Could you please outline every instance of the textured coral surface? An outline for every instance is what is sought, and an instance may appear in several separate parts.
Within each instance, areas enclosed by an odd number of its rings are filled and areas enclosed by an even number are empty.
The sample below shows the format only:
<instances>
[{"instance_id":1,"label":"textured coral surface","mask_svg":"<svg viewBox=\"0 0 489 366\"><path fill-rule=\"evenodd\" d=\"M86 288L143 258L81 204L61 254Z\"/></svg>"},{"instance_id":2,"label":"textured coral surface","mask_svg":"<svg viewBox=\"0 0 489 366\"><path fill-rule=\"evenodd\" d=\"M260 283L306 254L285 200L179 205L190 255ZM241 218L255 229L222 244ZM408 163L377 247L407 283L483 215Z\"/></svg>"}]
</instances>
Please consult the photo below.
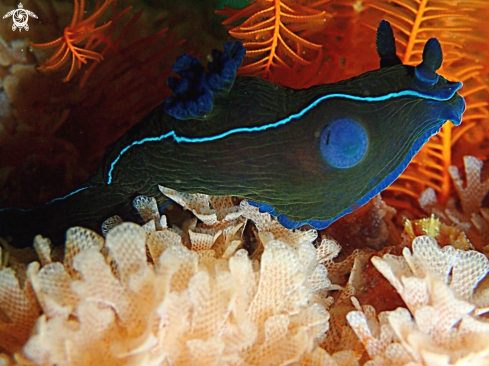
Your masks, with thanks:
<instances>
[{"instance_id":1,"label":"textured coral surface","mask_svg":"<svg viewBox=\"0 0 489 366\"><path fill-rule=\"evenodd\" d=\"M354 295L362 296L362 274L369 257L364 251L354 252L344 261L335 260L342 249L336 241L329 239L317 240L317 231L292 231L284 228L275 219L242 201L237 207L230 199L183 194L161 187L161 191L194 214L179 227L168 228L166 216L160 216L155 199L139 196L133 203L147 224L124 223L118 218L109 218L104 227L104 237L80 227L68 229L64 253L57 261L52 255L49 240L38 236L34 244L39 260L26 265L9 266L0 271L0 360L3 365L52 365L56 364L75 365L149 365L360 365L461 365L469 360L481 365L489 361L488 337L489 323L484 316L489 308L488 279L479 284L489 272L489 260L481 252L460 250L448 245L441 248L432 236L420 236L413 239L412 250L404 248L402 257L390 254L372 257L371 261L401 296L404 301L400 307L376 315L375 307L369 304L362 305ZM347 283L338 284L346 274Z\"/></svg>"}]
</instances>

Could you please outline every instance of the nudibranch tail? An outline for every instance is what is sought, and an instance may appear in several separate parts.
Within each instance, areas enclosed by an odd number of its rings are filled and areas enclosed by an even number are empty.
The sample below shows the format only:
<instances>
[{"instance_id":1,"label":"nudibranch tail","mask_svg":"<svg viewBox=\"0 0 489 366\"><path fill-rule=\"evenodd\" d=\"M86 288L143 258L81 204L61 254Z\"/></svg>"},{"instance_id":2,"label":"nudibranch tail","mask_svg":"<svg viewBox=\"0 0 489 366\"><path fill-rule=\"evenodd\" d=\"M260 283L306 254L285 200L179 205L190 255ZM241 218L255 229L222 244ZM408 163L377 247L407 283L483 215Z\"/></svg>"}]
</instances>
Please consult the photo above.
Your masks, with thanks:
<instances>
[{"instance_id":1,"label":"nudibranch tail","mask_svg":"<svg viewBox=\"0 0 489 366\"><path fill-rule=\"evenodd\" d=\"M10 208L0 209L0 235L4 238L14 247L20 248L33 246L33 238L37 235L50 238L55 245L62 245L65 240L65 233L70 227L81 226L99 232L105 219L118 213L124 215L132 211L131 201L133 197L127 194L116 185L111 186L99 185L86 185L63 197L57 198L39 206L27 209L19 208Z\"/></svg>"}]
</instances>

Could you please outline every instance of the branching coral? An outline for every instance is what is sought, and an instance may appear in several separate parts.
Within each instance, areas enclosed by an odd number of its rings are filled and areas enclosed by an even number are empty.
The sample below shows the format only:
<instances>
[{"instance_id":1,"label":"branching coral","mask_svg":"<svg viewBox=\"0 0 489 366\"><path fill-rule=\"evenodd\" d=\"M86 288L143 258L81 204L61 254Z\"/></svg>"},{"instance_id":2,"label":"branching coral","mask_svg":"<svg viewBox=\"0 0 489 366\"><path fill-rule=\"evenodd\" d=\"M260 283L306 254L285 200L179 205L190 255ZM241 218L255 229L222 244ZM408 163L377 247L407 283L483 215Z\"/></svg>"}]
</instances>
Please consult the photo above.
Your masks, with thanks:
<instances>
[{"instance_id":1,"label":"branching coral","mask_svg":"<svg viewBox=\"0 0 489 366\"><path fill-rule=\"evenodd\" d=\"M161 191L195 216L169 229L166 217L160 214L154 198L138 196L133 203L146 224L123 223L120 218L110 218L104 225L105 239L86 229L75 227L67 231L64 259L56 261L48 239L36 238L35 247L40 260L24 267L6 267L0 270L0 333L1 361L3 365L26 364L145 364L256 365L271 364L354 366L367 361L366 365L431 365L434 359L443 364L449 360L487 360L487 344L482 341L489 331L484 317L489 308L488 282L489 260L480 252L456 250L449 245L441 249L433 238L425 236L415 238L411 250L404 248L404 258L389 254L382 257L373 257L372 262L400 294L404 302L397 310L382 312L377 319L375 307L362 306L351 296L361 295L370 284L372 272L368 268L369 252L357 249L342 262L334 261L341 248L335 241L324 239L314 248L317 231L286 230L276 219L243 201L237 206L230 197L212 197L200 194L184 194L160 186ZM384 295L393 291L382 285ZM344 287L334 284L346 280ZM251 239L258 243L250 247Z\"/></svg>"},{"instance_id":2,"label":"branching coral","mask_svg":"<svg viewBox=\"0 0 489 366\"><path fill-rule=\"evenodd\" d=\"M435 215L442 220L445 224L452 225L457 229L465 232L476 249L483 251L487 250L486 236L489 231L489 217L487 208L482 207L484 198L489 190L489 179L482 180L482 172L483 162L476 158L471 156L465 156L464 160L465 168L465 184L460 176L459 169L452 165L449 170L459 197L459 206L454 199L449 200L445 205L439 205L434 189L428 189L421 194L420 201L420 205L427 213Z\"/></svg>"},{"instance_id":3,"label":"branching coral","mask_svg":"<svg viewBox=\"0 0 489 366\"><path fill-rule=\"evenodd\" d=\"M364 345L372 361L368 365L464 365L468 363L482 365L488 363L489 351L487 341L489 334L489 324L483 316L489 310L489 293L487 289L487 280L478 287L479 283L489 273L489 260L480 252L455 250L449 246L440 249L434 239L426 235L414 239L412 252L406 248L403 253L404 257L387 255L382 258L375 257L371 260L377 268L391 283L401 295L407 306L394 311L381 313L377 319L374 308L367 306L361 307L357 304L358 311L349 313L347 319Z\"/></svg>"},{"instance_id":4,"label":"branching coral","mask_svg":"<svg viewBox=\"0 0 489 366\"><path fill-rule=\"evenodd\" d=\"M167 228L155 205L155 200L139 196L134 203L144 218L151 220L143 227L130 223L120 223L109 230L105 240L94 233L81 228L70 229L67 233L65 257L63 263L51 261L48 246L49 242L37 236L35 245L43 264L33 263L28 266L26 287L34 297L19 297L37 312L38 301L43 313L36 322L34 333L16 356L19 363L110 364L243 364L254 365L286 363L344 365L345 352L331 357L317 344L328 328L329 313L315 299L315 293L333 288L322 263L335 254L336 247L325 243L316 250L310 241L316 238L315 232L295 233L285 229L267 214L259 214L256 208L242 203L238 212L229 201L200 196L182 195L170 190L162 190L179 200L197 213L207 224L196 226L194 220L181 230ZM246 250L238 248L242 245L243 216L255 223L264 248L259 261L251 261ZM13 295L23 292L12 269L8 268L0 272L4 277L0 287L0 309L13 305ZM16 337L22 332L15 317L10 316L11 321L8 326L0 319L3 334ZM4 342L1 346L11 354L24 342L18 342L16 348ZM25 310L14 306L19 315ZM34 319L28 318L30 325L34 325ZM214 208L208 207L212 200Z\"/></svg>"}]
</instances>

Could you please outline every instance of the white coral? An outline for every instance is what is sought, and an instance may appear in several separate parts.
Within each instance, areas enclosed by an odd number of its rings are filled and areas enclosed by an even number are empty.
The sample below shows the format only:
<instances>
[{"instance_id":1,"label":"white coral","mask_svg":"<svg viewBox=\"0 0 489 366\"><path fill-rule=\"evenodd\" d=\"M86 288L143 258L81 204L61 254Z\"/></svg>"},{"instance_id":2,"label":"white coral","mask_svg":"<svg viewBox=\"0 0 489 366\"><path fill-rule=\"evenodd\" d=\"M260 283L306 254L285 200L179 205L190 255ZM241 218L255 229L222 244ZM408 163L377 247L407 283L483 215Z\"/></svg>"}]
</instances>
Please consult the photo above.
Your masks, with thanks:
<instances>
[{"instance_id":1,"label":"white coral","mask_svg":"<svg viewBox=\"0 0 489 366\"><path fill-rule=\"evenodd\" d=\"M419 200L420 206L428 213L433 214L442 219L445 223L454 225L458 229L465 232L474 246L480 250L489 250L485 239L489 234L489 209L481 207L483 200L489 191L489 179L482 181L482 174L483 162L475 157L471 156L464 156L465 180L465 184L460 175L458 168L454 166L449 166L449 171L460 200L462 211L458 209L453 199L449 199L444 208L438 204L435 192L431 187L423 192Z\"/></svg>"},{"instance_id":2,"label":"white coral","mask_svg":"<svg viewBox=\"0 0 489 366\"><path fill-rule=\"evenodd\" d=\"M449 171L461 201L463 212L469 215L479 210L483 199L489 190L489 178L482 182L481 179L481 170L483 166L483 162L475 157L471 156L464 156L464 161L466 177L466 183L465 188L458 170L455 166L449 166Z\"/></svg>"},{"instance_id":3,"label":"white coral","mask_svg":"<svg viewBox=\"0 0 489 366\"><path fill-rule=\"evenodd\" d=\"M317 294L334 287L328 278L328 271L322 263L330 261L339 251L337 243L325 240L317 250L312 243L316 236L315 232L288 231L267 215L246 204L231 210L226 203L213 203L211 208L204 203L209 197L189 197L189 208L200 214L198 206L215 210L212 227L196 225L194 220L188 225L189 243L186 247L184 231L167 228L165 219L159 215L154 200L144 197L135 200L135 205L148 222L144 226L112 220L105 239L88 230L79 227L68 230L64 262L52 262L48 240L36 237L36 246L42 265L35 262L28 265L25 289L21 289L11 268L0 271L0 275L10 280L0 282L0 310L8 307L22 315L26 308L18 308L17 296L27 305L27 325L19 330L26 316L14 318L7 326L0 317L0 325L8 336L23 336L11 348L8 343L0 343L18 363L80 365L100 364L121 365L127 364L162 365L269 365L295 364L343 366L359 364L351 350L330 355L318 345L328 329L329 314L318 300ZM243 215L256 223L264 246L259 262L250 258L245 250L240 249ZM0 364L13 364L13 359L3 354ZM234 219L221 212L233 212ZM29 332L35 321L35 326L29 338ZM39 303L42 311L38 318Z\"/></svg>"},{"instance_id":4,"label":"white coral","mask_svg":"<svg viewBox=\"0 0 489 366\"><path fill-rule=\"evenodd\" d=\"M489 292L486 288L477 289L478 284L489 273L489 260L481 253L474 251L461 251L449 246L440 249L433 237L424 236L414 239L412 252L405 247L402 258L387 254L383 258L373 257L372 262L397 290L409 309L399 308L395 311L382 313L377 320L373 311L369 312L357 305L358 311L349 313L347 319L365 346L372 360L368 365L487 365L489 361L489 322L479 316L486 311L489 303Z\"/></svg>"},{"instance_id":5,"label":"white coral","mask_svg":"<svg viewBox=\"0 0 489 366\"><path fill-rule=\"evenodd\" d=\"M154 262L154 267L147 263L145 250L146 232L136 224L124 223L109 232L106 242L115 266L111 265L100 251L94 247L81 250L73 258L73 267L82 277L78 280L70 276L60 263L53 263L39 270L39 265L31 263L28 273L44 312L38 321L34 334L23 348L23 356L36 364L162 364L238 364L259 365L270 362L276 364L298 362L317 347L317 341L328 328L329 315L323 307L310 301L313 291L307 282L307 268L311 259L315 261L315 250L310 243L305 242L296 250L282 242L273 240L267 243L262 257L259 272L255 272L245 250L239 250L225 263L216 263L213 269L199 265L200 256L180 244L171 243ZM312 256L300 252L311 252Z\"/></svg>"}]
</instances>

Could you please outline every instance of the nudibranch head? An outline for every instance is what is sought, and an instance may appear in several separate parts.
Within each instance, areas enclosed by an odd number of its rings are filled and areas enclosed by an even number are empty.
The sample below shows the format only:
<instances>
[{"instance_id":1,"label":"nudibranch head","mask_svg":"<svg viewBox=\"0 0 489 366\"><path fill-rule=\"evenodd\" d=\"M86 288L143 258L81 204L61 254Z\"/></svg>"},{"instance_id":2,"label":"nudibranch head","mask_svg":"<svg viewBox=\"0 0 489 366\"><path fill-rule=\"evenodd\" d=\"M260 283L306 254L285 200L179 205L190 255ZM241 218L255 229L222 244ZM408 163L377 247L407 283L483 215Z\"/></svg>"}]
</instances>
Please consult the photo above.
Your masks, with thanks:
<instances>
[{"instance_id":1,"label":"nudibranch head","mask_svg":"<svg viewBox=\"0 0 489 366\"><path fill-rule=\"evenodd\" d=\"M456 92L462 87L462 83L448 81L442 76L437 74L437 70L442 66L443 56L441 46L439 42L436 38L432 38L427 41L424 47L421 63L415 67L403 65L396 54L395 41L391 26L388 21L382 20L378 28L376 41L377 49L380 59L381 70L387 68L389 73L378 72L379 80L375 86L378 94L392 95L397 92L406 95L410 94L435 101L449 101L454 97L454 108L447 108L447 116L446 120L450 120L456 125L460 124L462 115L465 110L465 103L461 97ZM368 72L365 76L371 76Z\"/></svg>"},{"instance_id":2,"label":"nudibranch head","mask_svg":"<svg viewBox=\"0 0 489 366\"><path fill-rule=\"evenodd\" d=\"M143 154L137 149L147 149L149 166L158 166L161 173L141 177L145 168L137 169L138 181L152 181L183 192L223 196L233 195L245 198L265 212L275 215L284 226L291 229L308 224L319 230L363 205L388 186L402 173L416 153L449 120L459 125L466 105L463 99L457 92L463 84L449 81L437 73L442 61L441 47L434 38L426 43L422 62L416 67L402 64L395 52L395 40L389 22L382 21L378 27L377 46L381 68L335 84L317 85L307 89L297 90L282 87L258 78L234 78L234 72L241 62L244 51L240 43L226 45L223 54L216 52L207 74L199 64L188 57L182 60L184 67L176 68L182 78L170 83L176 94L165 102L164 109L169 113L160 120L154 116L154 133L126 144L110 164L107 183L119 182L124 168L131 169L142 164L137 158ZM188 119L182 123L174 119Z\"/></svg>"},{"instance_id":3,"label":"nudibranch head","mask_svg":"<svg viewBox=\"0 0 489 366\"><path fill-rule=\"evenodd\" d=\"M461 82L450 82L437 73L443 59L440 43L433 37L424 46L423 61L415 67L402 64L395 52L395 40L389 22L381 21L377 35L377 46L381 68L340 83L310 88L320 94L324 89L324 94L313 100L309 106L299 113L304 127L316 123L318 158L312 159L317 161L319 171L325 173L316 181L325 188L309 187L311 194L302 193L301 198L286 205L280 203L252 201L262 211L275 215L284 226L292 229L308 224L318 229L324 228L336 220L360 207L391 184L404 170L414 156L432 135L437 134L445 121L450 120L455 125L460 125L465 107L464 99L456 92L463 86ZM314 197L322 203L313 203ZM308 96L314 93L308 90ZM311 170L308 174L317 174ZM301 208L300 201L305 202Z\"/></svg>"}]
</instances>

